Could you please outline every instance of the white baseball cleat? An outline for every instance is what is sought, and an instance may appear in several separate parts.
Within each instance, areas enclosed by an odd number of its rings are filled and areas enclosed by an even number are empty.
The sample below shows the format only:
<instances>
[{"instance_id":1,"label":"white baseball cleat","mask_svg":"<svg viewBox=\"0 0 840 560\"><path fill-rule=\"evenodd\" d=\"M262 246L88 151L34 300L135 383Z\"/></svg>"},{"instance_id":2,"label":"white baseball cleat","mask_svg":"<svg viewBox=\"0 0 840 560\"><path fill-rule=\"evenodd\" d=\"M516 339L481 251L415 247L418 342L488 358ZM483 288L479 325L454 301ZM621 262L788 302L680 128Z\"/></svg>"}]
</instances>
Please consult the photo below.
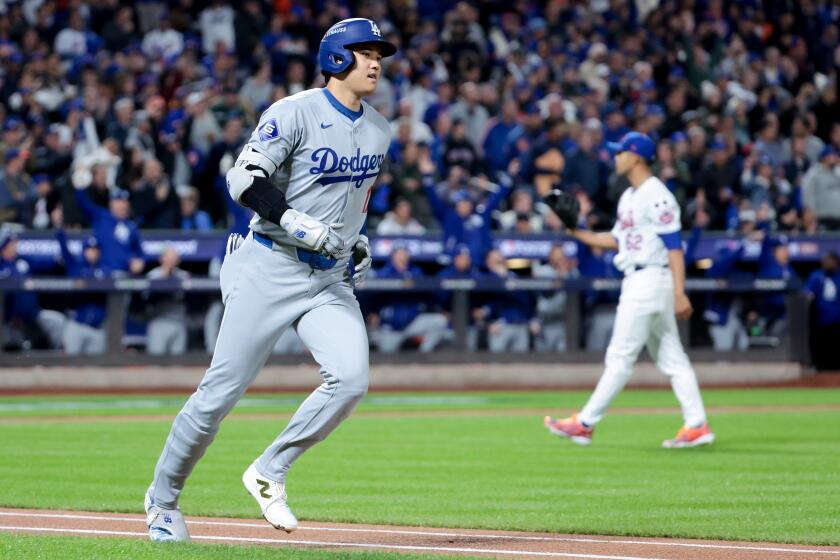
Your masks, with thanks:
<instances>
[{"instance_id":1,"label":"white baseball cleat","mask_svg":"<svg viewBox=\"0 0 840 560\"><path fill-rule=\"evenodd\" d=\"M245 472L242 478L244 486L260 506L263 516L274 528L283 530L290 533L297 528L298 522L288 505L284 484L270 480L259 473L254 462Z\"/></svg>"},{"instance_id":2,"label":"white baseball cleat","mask_svg":"<svg viewBox=\"0 0 840 560\"><path fill-rule=\"evenodd\" d=\"M147 517L146 522L149 529L149 536L152 541L161 542L185 542L191 540L182 513L177 509L164 509L156 505L147 491L144 501L144 506Z\"/></svg>"}]
</instances>

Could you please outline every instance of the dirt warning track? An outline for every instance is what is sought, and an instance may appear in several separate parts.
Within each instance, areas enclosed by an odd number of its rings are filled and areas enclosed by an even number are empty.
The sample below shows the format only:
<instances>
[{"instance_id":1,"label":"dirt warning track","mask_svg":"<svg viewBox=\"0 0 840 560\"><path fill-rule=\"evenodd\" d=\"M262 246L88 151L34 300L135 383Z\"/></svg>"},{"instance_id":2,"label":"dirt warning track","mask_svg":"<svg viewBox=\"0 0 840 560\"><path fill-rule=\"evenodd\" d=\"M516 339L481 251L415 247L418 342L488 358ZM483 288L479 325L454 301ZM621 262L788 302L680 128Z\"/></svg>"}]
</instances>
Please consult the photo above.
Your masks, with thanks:
<instances>
[{"instance_id":1,"label":"dirt warning track","mask_svg":"<svg viewBox=\"0 0 840 560\"><path fill-rule=\"evenodd\" d=\"M199 542L292 548L299 547L346 550L374 550L383 552L458 555L503 558L571 558L617 560L811 560L840 559L840 547L832 547L762 543L653 538L591 536L464 529L446 529L309 522L304 521L296 533L288 534L275 530L262 520L188 517L187 522L194 541ZM144 516L134 514L98 513L0 508L0 531L45 535L66 535L100 537L147 538Z\"/></svg>"}]
</instances>

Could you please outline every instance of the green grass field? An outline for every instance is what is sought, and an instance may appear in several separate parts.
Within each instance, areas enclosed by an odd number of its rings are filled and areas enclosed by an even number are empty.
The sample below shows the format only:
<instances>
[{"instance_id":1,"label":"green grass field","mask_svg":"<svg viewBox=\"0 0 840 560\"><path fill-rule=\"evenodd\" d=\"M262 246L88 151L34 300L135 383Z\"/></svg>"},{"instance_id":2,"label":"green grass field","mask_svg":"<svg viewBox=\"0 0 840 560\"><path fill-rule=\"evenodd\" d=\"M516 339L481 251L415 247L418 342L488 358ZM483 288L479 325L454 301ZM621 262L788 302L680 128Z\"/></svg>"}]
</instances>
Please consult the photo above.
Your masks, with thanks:
<instances>
[{"instance_id":1,"label":"green grass field","mask_svg":"<svg viewBox=\"0 0 840 560\"><path fill-rule=\"evenodd\" d=\"M658 445L680 426L678 413L642 410L677 406L668 391L626 391L615 401L616 411L597 427L594 444L585 449L549 435L542 426L543 414L564 414L582 405L588 392L370 394L358 411L327 440L302 457L290 475L287 487L293 508L302 520L334 521L645 536L672 536L840 545L840 409L840 389L753 389L704 392L717 442L712 447L692 450L663 450ZM0 397L0 436L5 448L0 457L0 479L7 482L0 494L1 506L127 512L142 512L142 497L172 418L186 397L152 396L70 397ZM223 424L218 438L189 480L180 504L187 515L258 517L256 506L240 486L241 473L283 427L287 416L267 417L261 413L291 413L304 395L255 395L246 398ZM40 551L48 559L50 547L85 547L86 539L0 536L0 550ZM102 557L146 558L147 543L96 541ZM227 547L199 546L195 558L239 558ZM384 558L390 555L309 552L295 558ZM37 552L27 552L9 557L38 558ZM119 415L112 423L96 417ZM257 553L237 553L249 558L263 558ZM287 557L272 549L272 558Z\"/></svg>"}]
</instances>

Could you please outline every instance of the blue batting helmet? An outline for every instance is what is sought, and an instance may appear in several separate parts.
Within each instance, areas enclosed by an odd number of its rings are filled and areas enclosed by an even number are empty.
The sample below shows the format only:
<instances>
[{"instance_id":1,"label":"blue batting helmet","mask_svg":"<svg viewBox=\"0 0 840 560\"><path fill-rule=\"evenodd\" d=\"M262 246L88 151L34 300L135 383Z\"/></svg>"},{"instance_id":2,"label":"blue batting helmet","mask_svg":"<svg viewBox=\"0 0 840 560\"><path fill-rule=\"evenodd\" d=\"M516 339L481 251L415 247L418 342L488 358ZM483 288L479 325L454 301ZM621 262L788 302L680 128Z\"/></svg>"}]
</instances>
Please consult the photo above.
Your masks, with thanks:
<instances>
[{"instance_id":1,"label":"blue batting helmet","mask_svg":"<svg viewBox=\"0 0 840 560\"><path fill-rule=\"evenodd\" d=\"M374 21L363 18L351 18L336 23L326 32L320 44L319 53L319 61L322 71L335 74L348 70L354 62L353 53L346 47L366 43L374 43L380 46L383 57L391 56L396 53L396 47L383 39L380 29Z\"/></svg>"}]
</instances>

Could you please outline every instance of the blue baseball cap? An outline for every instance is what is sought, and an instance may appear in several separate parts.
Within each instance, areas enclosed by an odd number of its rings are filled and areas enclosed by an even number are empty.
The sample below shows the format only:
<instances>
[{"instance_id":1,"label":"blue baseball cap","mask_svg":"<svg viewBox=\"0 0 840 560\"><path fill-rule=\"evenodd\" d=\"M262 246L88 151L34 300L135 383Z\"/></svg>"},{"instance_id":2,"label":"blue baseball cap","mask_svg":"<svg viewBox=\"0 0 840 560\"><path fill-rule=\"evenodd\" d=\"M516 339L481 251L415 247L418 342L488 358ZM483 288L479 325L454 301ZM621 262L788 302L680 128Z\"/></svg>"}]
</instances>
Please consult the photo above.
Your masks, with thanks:
<instances>
[{"instance_id":1,"label":"blue baseball cap","mask_svg":"<svg viewBox=\"0 0 840 560\"><path fill-rule=\"evenodd\" d=\"M113 189L110 193L110 200L129 200L130 193L126 190L117 188L118 189Z\"/></svg>"},{"instance_id":2,"label":"blue baseball cap","mask_svg":"<svg viewBox=\"0 0 840 560\"><path fill-rule=\"evenodd\" d=\"M821 160L826 157L832 155L838 155L837 149L831 144L826 144L822 150L820 154L819 159Z\"/></svg>"},{"instance_id":3,"label":"blue baseball cap","mask_svg":"<svg viewBox=\"0 0 840 560\"><path fill-rule=\"evenodd\" d=\"M468 191L462 189L453 193L452 198L452 203L457 203L466 200L472 202L472 197Z\"/></svg>"},{"instance_id":4,"label":"blue baseball cap","mask_svg":"<svg viewBox=\"0 0 840 560\"><path fill-rule=\"evenodd\" d=\"M19 128L24 125L23 120L18 117L14 116L8 116L4 124L3 129L6 131Z\"/></svg>"},{"instance_id":5,"label":"blue baseball cap","mask_svg":"<svg viewBox=\"0 0 840 560\"><path fill-rule=\"evenodd\" d=\"M84 249L91 248L99 248L99 244L97 239L93 236L88 236L84 241L83 245Z\"/></svg>"},{"instance_id":6,"label":"blue baseball cap","mask_svg":"<svg viewBox=\"0 0 840 560\"><path fill-rule=\"evenodd\" d=\"M711 142L710 147L709 147L711 151L726 151L727 147L724 141L720 139L716 138Z\"/></svg>"},{"instance_id":7,"label":"blue baseball cap","mask_svg":"<svg viewBox=\"0 0 840 560\"><path fill-rule=\"evenodd\" d=\"M645 134L638 132L628 132L618 143L608 142L607 147L613 154L617 154L628 151L636 154L648 161L652 161L656 151L656 144L650 137Z\"/></svg>"}]
</instances>

